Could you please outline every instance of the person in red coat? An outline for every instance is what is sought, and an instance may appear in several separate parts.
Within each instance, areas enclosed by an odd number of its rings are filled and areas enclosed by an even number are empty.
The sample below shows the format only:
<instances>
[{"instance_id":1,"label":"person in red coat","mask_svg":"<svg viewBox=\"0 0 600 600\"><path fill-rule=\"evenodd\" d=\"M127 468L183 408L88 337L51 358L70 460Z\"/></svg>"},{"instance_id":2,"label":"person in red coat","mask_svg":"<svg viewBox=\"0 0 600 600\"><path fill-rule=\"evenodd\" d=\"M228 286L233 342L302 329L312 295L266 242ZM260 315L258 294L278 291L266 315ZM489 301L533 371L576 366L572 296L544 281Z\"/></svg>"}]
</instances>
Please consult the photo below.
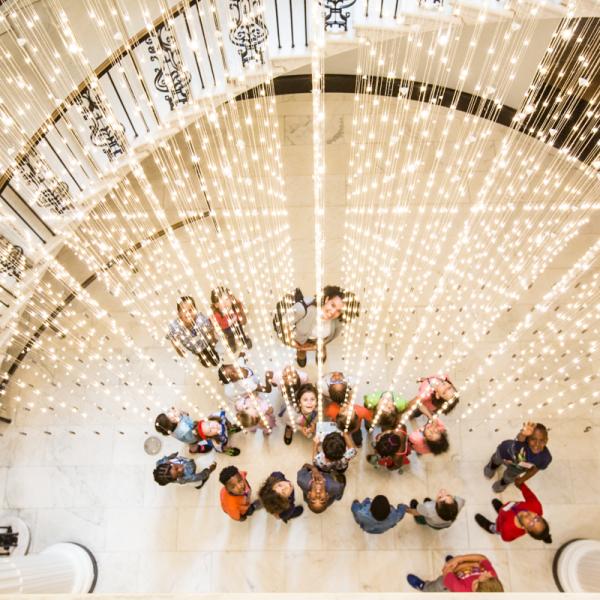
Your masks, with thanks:
<instances>
[{"instance_id":1,"label":"person in red coat","mask_svg":"<svg viewBox=\"0 0 600 600\"><path fill-rule=\"evenodd\" d=\"M498 499L493 499L492 504L498 514L495 524L479 513L475 515L476 523L491 534L499 534L504 541L510 542L528 533L533 538L548 543L552 542L547 521L543 517L543 507L535 495L524 483L519 486L525 500L518 502L508 502L504 504Z\"/></svg>"}]
</instances>

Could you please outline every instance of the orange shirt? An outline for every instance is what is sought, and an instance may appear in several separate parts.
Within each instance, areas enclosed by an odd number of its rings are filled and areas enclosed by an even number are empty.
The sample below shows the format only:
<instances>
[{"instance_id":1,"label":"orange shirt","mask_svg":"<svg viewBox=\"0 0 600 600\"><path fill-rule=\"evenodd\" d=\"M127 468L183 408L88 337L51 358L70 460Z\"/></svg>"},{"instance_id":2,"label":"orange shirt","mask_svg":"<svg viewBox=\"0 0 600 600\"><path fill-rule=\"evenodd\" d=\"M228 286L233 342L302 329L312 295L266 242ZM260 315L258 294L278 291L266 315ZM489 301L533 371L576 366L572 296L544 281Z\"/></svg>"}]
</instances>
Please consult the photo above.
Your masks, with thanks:
<instances>
[{"instance_id":1,"label":"orange shirt","mask_svg":"<svg viewBox=\"0 0 600 600\"><path fill-rule=\"evenodd\" d=\"M358 404L354 404L353 407L356 414L359 420L359 428L362 423L362 420L369 422L373 419L373 415L372 411ZM329 419L334 420L336 419L340 411L340 405L335 402L330 402L325 410L325 414Z\"/></svg>"},{"instance_id":2,"label":"orange shirt","mask_svg":"<svg viewBox=\"0 0 600 600\"><path fill-rule=\"evenodd\" d=\"M245 483L245 491L243 495L231 495L223 485L220 494L221 505L224 512L230 516L233 520L240 520L246 513L251 503L250 499L251 495L251 489L246 479L247 472L239 471Z\"/></svg>"}]
</instances>

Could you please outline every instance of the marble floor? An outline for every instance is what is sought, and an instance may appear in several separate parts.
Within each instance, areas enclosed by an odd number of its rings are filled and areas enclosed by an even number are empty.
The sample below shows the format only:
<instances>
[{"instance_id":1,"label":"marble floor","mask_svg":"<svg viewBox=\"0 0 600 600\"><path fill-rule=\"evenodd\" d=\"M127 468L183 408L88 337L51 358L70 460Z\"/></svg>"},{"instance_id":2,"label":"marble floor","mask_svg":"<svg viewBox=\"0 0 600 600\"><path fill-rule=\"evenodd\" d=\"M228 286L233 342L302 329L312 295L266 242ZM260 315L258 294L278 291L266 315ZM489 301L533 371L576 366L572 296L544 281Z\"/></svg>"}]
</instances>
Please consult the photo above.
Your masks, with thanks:
<instances>
[{"instance_id":1,"label":"marble floor","mask_svg":"<svg viewBox=\"0 0 600 600\"><path fill-rule=\"evenodd\" d=\"M54 542L70 540L87 545L99 561L98 592L388 592L409 591L404 575L411 571L428 578L438 573L446 553L482 552L490 557L508 591L555 591L551 569L553 554L564 542L577 537L600 537L600 422L566 419L548 423L554 463L532 481L532 489L541 497L554 539L552 546L527 538L507 544L479 529L472 517L478 511L492 515L490 482L482 476L482 466L496 443L515 434L520 424L515 421L497 422L493 428L481 421L449 421L451 450L445 457L412 457L410 468L400 475L375 471L364 459L366 447L350 467L345 497L319 516L308 511L286 525L261 510L245 523L232 522L220 509L218 479L215 474L200 492L192 486L157 487L152 478L153 459L142 448L147 434L134 424L94 424L93 429L71 424L47 426L33 422L3 428L0 440L0 495L4 511L20 515L32 528L32 552L38 552ZM366 535L354 523L349 509L353 499L383 493L395 502L432 495L442 486L466 498L466 506L451 529L439 532L417 526L410 516L384 535ZM283 470L290 478L310 456L310 442L297 438L289 448L283 444L281 424L267 440L260 434L239 434L233 439L243 452L236 458L218 456L219 468L231 463L246 471L254 491L272 470ZM183 448L168 438L162 449L168 452ZM504 499L518 498L517 490L511 487L502 495ZM197 458L199 464L209 463L213 456Z\"/></svg>"}]
</instances>

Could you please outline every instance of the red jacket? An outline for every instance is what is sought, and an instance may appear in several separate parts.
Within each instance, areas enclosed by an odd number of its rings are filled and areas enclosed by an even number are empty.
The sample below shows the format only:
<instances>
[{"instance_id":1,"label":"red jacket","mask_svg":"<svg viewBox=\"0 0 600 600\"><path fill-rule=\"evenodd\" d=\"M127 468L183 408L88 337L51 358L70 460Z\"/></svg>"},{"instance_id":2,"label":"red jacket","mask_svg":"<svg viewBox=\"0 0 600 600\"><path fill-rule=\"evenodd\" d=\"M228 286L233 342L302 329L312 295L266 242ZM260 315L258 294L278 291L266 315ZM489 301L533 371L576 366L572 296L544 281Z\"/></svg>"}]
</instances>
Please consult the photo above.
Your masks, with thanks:
<instances>
[{"instance_id":1,"label":"red jacket","mask_svg":"<svg viewBox=\"0 0 600 600\"><path fill-rule=\"evenodd\" d=\"M543 516L543 509L541 504L535 495L524 483L519 486L525 500L521 502L509 502L504 504L499 511L496 523L496 527L501 536L502 540L509 542L514 540L526 534L525 529L518 527L515 523L516 514L521 511L531 511Z\"/></svg>"}]
</instances>

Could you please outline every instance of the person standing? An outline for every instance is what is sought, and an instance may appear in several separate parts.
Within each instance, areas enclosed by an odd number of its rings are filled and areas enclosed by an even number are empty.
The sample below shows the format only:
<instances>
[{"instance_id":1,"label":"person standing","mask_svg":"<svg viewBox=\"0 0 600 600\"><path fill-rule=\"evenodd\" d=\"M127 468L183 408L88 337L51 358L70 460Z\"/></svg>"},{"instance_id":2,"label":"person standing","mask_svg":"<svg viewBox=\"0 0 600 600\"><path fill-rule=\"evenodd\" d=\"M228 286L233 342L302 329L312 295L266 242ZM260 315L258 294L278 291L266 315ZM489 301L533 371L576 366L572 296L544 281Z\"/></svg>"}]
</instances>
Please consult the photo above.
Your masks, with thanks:
<instances>
[{"instance_id":1,"label":"person standing","mask_svg":"<svg viewBox=\"0 0 600 600\"><path fill-rule=\"evenodd\" d=\"M503 504L499 499L493 499L492 504L497 514L495 523L489 520L479 513L474 516L478 525L490 534L499 534L503 541L510 542L528 533L534 539L550 544L552 540L549 530L549 525L543 517L543 507L533 492L524 484L520 484L519 488L523 495L524 500L520 502L511 501Z\"/></svg>"},{"instance_id":2,"label":"person standing","mask_svg":"<svg viewBox=\"0 0 600 600\"><path fill-rule=\"evenodd\" d=\"M493 491L497 493L503 492L509 484L514 483L518 486L528 480L541 470L545 470L550 464L553 458L547 447L548 439L548 429L541 423L526 422L523 426L514 440L505 440L497 448L484 468L484 475L488 478L492 478L500 466L506 466L501 478L492 485Z\"/></svg>"},{"instance_id":3,"label":"person standing","mask_svg":"<svg viewBox=\"0 0 600 600\"><path fill-rule=\"evenodd\" d=\"M186 350L198 357L202 366L207 367L219 365L219 355L216 349L218 341L214 328L209 318L197 310L194 299L190 296L182 296L177 303L177 318L169 324L168 332L166 337L171 343L178 355L183 357Z\"/></svg>"},{"instance_id":4,"label":"person standing","mask_svg":"<svg viewBox=\"0 0 600 600\"><path fill-rule=\"evenodd\" d=\"M407 580L410 586L422 592L456 592L461 593L478 592L483 593L488 592L503 592L504 590L495 570L488 559L484 555L476 554L471 554L455 557L448 555L441 574L436 580L426 581L413 574L407 575Z\"/></svg>"},{"instance_id":5,"label":"person standing","mask_svg":"<svg viewBox=\"0 0 600 600\"><path fill-rule=\"evenodd\" d=\"M322 356L316 356L317 362L326 362L326 345L335 339L340 333L344 324L358 316L359 310L359 304L353 293L336 286L325 286L322 291L321 306L317 306L316 297L303 297L300 290L296 290L296 302L291 306L277 323L276 331L284 343L296 349L297 364L302 368L306 366L306 352L318 350L318 336L322 337Z\"/></svg>"},{"instance_id":6,"label":"person standing","mask_svg":"<svg viewBox=\"0 0 600 600\"><path fill-rule=\"evenodd\" d=\"M247 480L247 473L244 471L239 471L234 465L223 468L218 478L223 486L220 493L221 506L224 512L234 520L243 521L253 514L256 509L260 507L260 501L251 502L251 488Z\"/></svg>"},{"instance_id":7,"label":"person standing","mask_svg":"<svg viewBox=\"0 0 600 600\"><path fill-rule=\"evenodd\" d=\"M405 504L399 504L395 507L391 506L386 496L378 495L372 499L368 497L362 501L354 500L352 504L351 509L354 519L365 533L380 534L386 532L400 522L404 516L407 508Z\"/></svg>"}]
</instances>

